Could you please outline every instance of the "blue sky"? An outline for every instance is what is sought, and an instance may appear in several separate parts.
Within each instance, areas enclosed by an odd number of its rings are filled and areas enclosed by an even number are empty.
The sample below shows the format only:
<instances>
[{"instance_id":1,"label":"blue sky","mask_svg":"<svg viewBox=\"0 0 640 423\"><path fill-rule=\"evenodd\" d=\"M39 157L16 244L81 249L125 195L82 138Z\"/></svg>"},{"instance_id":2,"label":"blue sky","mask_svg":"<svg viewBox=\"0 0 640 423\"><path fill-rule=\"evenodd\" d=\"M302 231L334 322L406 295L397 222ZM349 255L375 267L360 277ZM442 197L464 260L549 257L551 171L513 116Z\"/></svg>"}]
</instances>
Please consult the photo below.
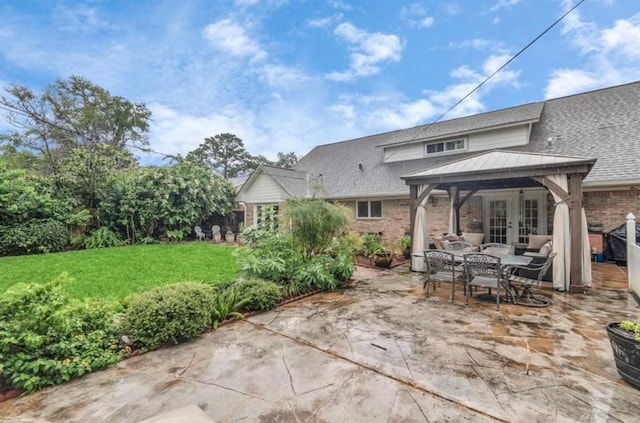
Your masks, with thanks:
<instances>
[{"instance_id":1,"label":"blue sky","mask_svg":"<svg viewBox=\"0 0 640 423\"><path fill-rule=\"evenodd\" d=\"M0 86L18 82L38 91L56 79L76 74L132 101L143 102L154 112L150 140L153 149L170 154L189 152L206 137L225 132L237 134L251 153L274 158L277 151L308 152L313 146L431 122L579 0L460 0L456 1L346 0L217 0L15 1L0 2ZM640 6L636 0L588 0L496 77L446 117L453 118L640 80ZM0 130L7 129L7 123L0 119Z\"/></svg>"}]
</instances>

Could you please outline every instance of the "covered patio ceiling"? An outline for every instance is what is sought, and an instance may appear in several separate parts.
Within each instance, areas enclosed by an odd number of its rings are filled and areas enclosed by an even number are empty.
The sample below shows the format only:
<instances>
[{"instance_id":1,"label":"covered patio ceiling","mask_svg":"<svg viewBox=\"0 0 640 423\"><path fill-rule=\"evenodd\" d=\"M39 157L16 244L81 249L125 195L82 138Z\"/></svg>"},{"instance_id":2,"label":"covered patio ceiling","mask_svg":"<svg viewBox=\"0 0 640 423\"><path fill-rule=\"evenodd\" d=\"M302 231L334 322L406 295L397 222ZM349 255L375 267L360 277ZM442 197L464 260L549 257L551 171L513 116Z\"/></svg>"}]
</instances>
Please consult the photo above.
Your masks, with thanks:
<instances>
[{"instance_id":1,"label":"covered patio ceiling","mask_svg":"<svg viewBox=\"0 0 640 423\"><path fill-rule=\"evenodd\" d=\"M500 150L493 150L410 174L401 177L410 188L411 208L411 232L415 239L425 237L416 226L416 212L419 207L427 207L427 199L431 191L435 189L447 191L451 199L452 221L450 225L457 233L459 226L459 209L471 196L480 190L538 187L544 186L552 193L557 207L554 218L554 251L558 253L554 265L554 280L557 272L563 286L572 291L581 291L590 284L590 274L585 278L583 262L586 254L587 264L590 257L586 240L586 222L584 218L582 182L595 163L597 159ZM460 192L467 192L464 196L460 198ZM428 247L428 242L423 246L422 250ZM557 227L562 227L563 231L559 231Z\"/></svg>"}]
</instances>

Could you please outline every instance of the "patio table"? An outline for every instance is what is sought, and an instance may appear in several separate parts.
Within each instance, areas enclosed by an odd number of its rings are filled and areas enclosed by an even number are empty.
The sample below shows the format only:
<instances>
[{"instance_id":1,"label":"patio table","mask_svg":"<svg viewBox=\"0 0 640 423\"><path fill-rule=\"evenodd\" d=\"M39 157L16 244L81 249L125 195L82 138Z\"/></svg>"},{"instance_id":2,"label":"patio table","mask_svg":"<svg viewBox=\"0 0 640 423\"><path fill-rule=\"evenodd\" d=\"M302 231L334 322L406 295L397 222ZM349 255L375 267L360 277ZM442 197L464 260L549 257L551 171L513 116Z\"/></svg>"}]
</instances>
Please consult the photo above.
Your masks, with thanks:
<instances>
[{"instance_id":1,"label":"patio table","mask_svg":"<svg viewBox=\"0 0 640 423\"><path fill-rule=\"evenodd\" d=\"M502 267L505 268L515 266L520 266L520 267L529 265L533 259L533 257L513 254L507 255L500 255L501 263ZM515 291L507 278L503 278L502 281L506 291L507 298L511 303L515 303L516 297ZM469 251L455 250L445 250L448 252L453 253L455 259L457 263L462 264L464 260L464 255ZM424 257L423 253L413 253L412 257Z\"/></svg>"},{"instance_id":2,"label":"patio table","mask_svg":"<svg viewBox=\"0 0 640 423\"><path fill-rule=\"evenodd\" d=\"M503 269L513 266L518 266L520 267L529 265L534 257L512 254L506 255L495 255L500 258L500 262ZM515 291L509 281L508 277L501 279L506 292L507 300L512 303L515 303L516 295ZM462 263L464 260L464 255L469 252L461 251L451 251L454 255L456 262Z\"/></svg>"}]
</instances>

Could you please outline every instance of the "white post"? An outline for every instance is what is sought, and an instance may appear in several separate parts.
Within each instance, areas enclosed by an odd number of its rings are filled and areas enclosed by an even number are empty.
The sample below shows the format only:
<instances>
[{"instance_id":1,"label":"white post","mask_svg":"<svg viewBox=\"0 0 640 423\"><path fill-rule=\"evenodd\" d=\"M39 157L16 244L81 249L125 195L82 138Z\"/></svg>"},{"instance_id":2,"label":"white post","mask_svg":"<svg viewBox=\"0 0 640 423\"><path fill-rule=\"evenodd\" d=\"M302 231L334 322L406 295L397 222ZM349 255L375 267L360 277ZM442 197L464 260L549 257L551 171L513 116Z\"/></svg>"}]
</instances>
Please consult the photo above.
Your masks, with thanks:
<instances>
[{"instance_id":1,"label":"white post","mask_svg":"<svg viewBox=\"0 0 640 423\"><path fill-rule=\"evenodd\" d=\"M640 263L634 263L635 255L633 249L636 245L636 225L635 216L630 212L626 217L627 220L626 225L626 240L627 244L626 246L627 268L629 289L635 292L638 287L638 278L640 275L636 275Z\"/></svg>"}]
</instances>

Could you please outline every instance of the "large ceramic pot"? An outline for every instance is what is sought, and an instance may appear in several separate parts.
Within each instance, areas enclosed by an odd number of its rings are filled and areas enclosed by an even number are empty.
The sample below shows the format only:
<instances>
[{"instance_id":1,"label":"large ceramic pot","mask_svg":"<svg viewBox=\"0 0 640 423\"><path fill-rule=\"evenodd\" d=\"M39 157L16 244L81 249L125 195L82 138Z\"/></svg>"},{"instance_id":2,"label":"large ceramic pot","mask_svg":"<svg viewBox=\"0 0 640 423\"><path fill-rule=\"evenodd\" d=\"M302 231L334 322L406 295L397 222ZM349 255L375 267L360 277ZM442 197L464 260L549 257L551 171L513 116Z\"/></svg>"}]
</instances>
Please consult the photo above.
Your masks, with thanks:
<instances>
[{"instance_id":1,"label":"large ceramic pot","mask_svg":"<svg viewBox=\"0 0 640 423\"><path fill-rule=\"evenodd\" d=\"M618 372L623 379L640 390L640 343L634 339L634 334L618 328L619 322L613 322L606 325L607 332L613 352L616 365Z\"/></svg>"},{"instance_id":2,"label":"large ceramic pot","mask_svg":"<svg viewBox=\"0 0 640 423\"><path fill-rule=\"evenodd\" d=\"M390 267L393 260L391 256L392 255L376 254L373 258L373 262L376 267L384 268L388 268Z\"/></svg>"}]
</instances>

